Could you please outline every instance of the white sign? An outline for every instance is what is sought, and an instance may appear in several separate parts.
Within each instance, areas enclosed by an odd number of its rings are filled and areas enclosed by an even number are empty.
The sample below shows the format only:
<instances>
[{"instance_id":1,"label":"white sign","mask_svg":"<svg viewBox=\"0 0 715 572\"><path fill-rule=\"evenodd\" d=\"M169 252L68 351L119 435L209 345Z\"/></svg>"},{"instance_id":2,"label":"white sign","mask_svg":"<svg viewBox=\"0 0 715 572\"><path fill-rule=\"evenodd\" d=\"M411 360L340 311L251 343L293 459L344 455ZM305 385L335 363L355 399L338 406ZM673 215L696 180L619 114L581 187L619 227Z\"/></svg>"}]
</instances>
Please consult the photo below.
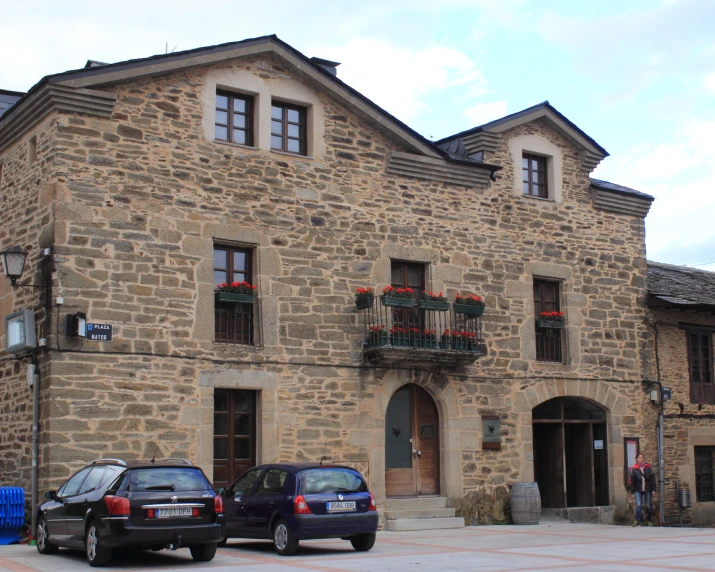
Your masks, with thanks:
<instances>
[{"instance_id":1,"label":"white sign","mask_svg":"<svg viewBox=\"0 0 715 572\"><path fill-rule=\"evenodd\" d=\"M594 449L598 450L602 450L603 448L603 440L594 440Z\"/></svg>"},{"instance_id":2,"label":"white sign","mask_svg":"<svg viewBox=\"0 0 715 572\"><path fill-rule=\"evenodd\" d=\"M627 467L632 467L636 464L637 450L637 442L632 440L626 440L627 454Z\"/></svg>"}]
</instances>

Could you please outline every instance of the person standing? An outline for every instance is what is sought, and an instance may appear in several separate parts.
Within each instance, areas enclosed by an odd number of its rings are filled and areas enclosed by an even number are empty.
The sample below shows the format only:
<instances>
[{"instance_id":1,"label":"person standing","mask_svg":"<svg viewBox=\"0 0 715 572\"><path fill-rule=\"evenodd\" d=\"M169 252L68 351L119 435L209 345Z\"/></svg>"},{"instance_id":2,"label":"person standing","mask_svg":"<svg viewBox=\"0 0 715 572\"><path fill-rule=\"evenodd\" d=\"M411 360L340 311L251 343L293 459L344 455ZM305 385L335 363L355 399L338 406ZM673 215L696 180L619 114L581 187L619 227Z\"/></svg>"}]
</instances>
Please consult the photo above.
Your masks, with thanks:
<instances>
[{"instance_id":1,"label":"person standing","mask_svg":"<svg viewBox=\"0 0 715 572\"><path fill-rule=\"evenodd\" d=\"M652 511L652 495L656 490L657 485L654 471L649 464L645 462L644 456L641 452L637 457L636 463L632 469L631 476L631 493L636 502L636 519L633 524L633 527L642 524L643 509L643 505L645 505L648 526L652 525L653 516Z\"/></svg>"}]
</instances>

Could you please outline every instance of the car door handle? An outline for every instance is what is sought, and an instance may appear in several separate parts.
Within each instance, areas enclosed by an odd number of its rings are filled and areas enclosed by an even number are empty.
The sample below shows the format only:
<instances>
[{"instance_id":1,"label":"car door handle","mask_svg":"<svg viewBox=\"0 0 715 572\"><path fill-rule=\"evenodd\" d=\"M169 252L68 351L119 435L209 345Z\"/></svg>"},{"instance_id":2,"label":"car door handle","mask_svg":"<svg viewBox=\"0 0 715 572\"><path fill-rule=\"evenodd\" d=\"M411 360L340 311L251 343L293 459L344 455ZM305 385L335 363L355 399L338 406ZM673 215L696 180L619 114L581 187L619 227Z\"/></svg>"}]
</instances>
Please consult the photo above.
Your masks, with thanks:
<instances>
[{"instance_id":1,"label":"car door handle","mask_svg":"<svg viewBox=\"0 0 715 572\"><path fill-rule=\"evenodd\" d=\"M273 501L271 501L267 504L270 506L274 506L275 504L275 502Z\"/></svg>"}]
</instances>

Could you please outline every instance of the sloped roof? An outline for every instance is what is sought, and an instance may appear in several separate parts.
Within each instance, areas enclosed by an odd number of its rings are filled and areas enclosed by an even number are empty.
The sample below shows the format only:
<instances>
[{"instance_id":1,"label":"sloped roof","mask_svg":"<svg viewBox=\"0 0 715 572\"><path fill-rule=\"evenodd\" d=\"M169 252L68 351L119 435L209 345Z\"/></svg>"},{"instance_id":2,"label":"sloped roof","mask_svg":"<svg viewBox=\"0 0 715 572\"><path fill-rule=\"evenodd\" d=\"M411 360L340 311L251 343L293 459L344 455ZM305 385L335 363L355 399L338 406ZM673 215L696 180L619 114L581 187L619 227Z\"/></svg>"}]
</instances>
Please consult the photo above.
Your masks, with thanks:
<instances>
[{"instance_id":1,"label":"sloped roof","mask_svg":"<svg viewBox=\"0 0 715 572\"><path fill-rule=\"evenodd\" d=\"M647 261L647 279L649 298L649 307L677 307L683 310L704 311L715 311L715 273L694 268Z\"/></svg>"},{"instance_id":2,"label":"sloped roof","mask_svg":"<svg viewBox=\"0 0 715 572\"><path fill-rule=\"evenodd\" d=\"M591 186L596 188L641 198L646 199L654 200L654 197L645 193L620 185L597 179L590 178L590 182Z\"/></svg>"},{"instance_id":3,"label":"sloped roof","mask_svg":"<svg viewBox=\"0 0 715 572\"><path fill-rule=\"evenodd\" d=\"M5 90L0 90L0 117L2 117L15 103L21 99L24 93Z\"/></svg>"}]
</instances>

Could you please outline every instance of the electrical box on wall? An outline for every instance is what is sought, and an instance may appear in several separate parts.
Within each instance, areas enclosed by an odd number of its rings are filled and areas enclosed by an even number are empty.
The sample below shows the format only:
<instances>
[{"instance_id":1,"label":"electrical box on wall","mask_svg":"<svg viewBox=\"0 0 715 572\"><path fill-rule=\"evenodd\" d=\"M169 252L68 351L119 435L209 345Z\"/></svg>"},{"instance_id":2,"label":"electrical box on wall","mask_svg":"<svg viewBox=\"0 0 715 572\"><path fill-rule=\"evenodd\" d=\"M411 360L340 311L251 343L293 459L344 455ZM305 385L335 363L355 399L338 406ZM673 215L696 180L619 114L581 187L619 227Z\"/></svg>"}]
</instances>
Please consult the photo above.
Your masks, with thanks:
<instances>
[{"instance_id":1,"label":"electrical box on wall","mask_svg":"<svg viewBox=\"0 0 715 572\"><path fill-rule=\"evenodd\" d=\"M81 312L67 315L66 330L66 335L69 337L78 337L85 338L87 330L86 314Z\"/></svg>"},{"instance_id":2,"label":"electrical box on wall","mask_svg":"<svg viewBox=\"0 0 715 572\"><path fill-rule=\"evenodd\" d=\"M4 317L6 337L6 352L14 354L32 350L37 347L35 324L35 316L33 311L25 309L15 312Z\"/></svg>"}]
</instances>

